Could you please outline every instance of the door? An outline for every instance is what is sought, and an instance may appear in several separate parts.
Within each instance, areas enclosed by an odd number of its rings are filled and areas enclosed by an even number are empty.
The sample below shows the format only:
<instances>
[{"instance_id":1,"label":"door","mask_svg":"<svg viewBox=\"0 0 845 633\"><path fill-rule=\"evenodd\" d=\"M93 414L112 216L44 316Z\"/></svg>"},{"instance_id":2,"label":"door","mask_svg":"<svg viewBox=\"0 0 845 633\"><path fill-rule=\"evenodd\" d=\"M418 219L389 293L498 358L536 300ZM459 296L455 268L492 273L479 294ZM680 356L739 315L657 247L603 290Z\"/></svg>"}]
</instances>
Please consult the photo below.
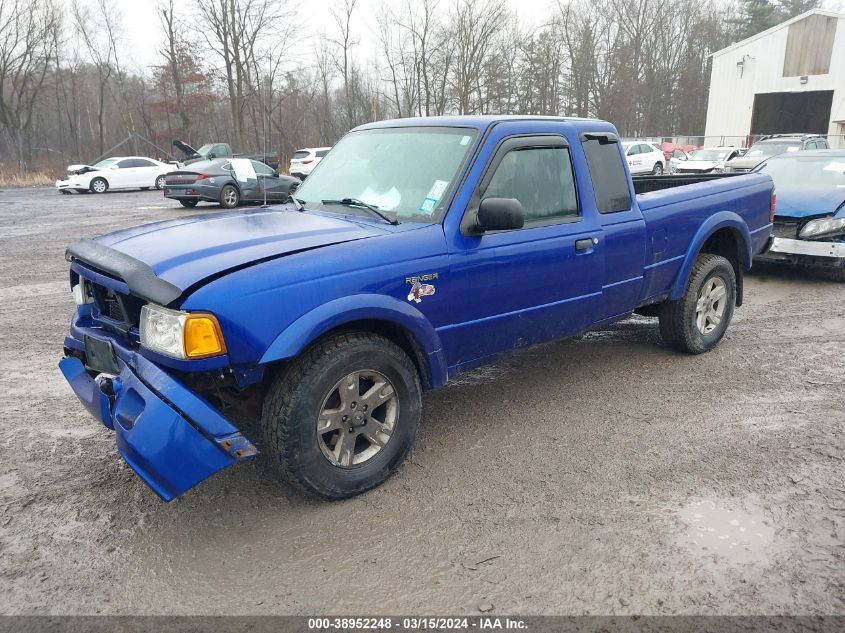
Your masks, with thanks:
<instances>
[{"instance_id":1,"label":"door","mask_svg":"<svg viewBox=\"0 0 845 633\"><path fill-rule=\"evenodd\" d=\"M288 195L288 190L287 181L280 179L277 173L267 165L259 161L253 161L252 163L259 180L259 196L263 199L265 192L267 201L282 201L287 199Z\"/></svg>"},{"instance_id":2,"label":"door","mask_svg":"<svg viewBox=\"0 0 845 633\"><path fill-rule=\"evenodd\" d=\"M134 167L132 170L132 183L126 186L141 188L142 187L154 187L156 179L159 173L159 166L147 159L138 158L133 160Z\"/></svg>"},{"instance_id":3,"label":"door","mask_svg":"<svg viewBox=\"0 0 845 633\"><path fill-rule=\"evenodd\" d=\"M579 204L576 176L569 144L561 134L541 134L528 137L515 136L502 138L477 186L463 217L460 231L450 246L450 270L461 293L455 299L454 322L438 331L448 354L448 363L455 371L478 364L486 358L512 349L580 331L588 326L600 301L602 273L602 235L595 214L585 214ZM480 200L493 197L519 199L525 213L525 226L520 229L476 234L471 230Z\"/></svg>"},{"instance_id":4,"label":"door","mask_svg":"<svg viewBox=\"0 0 845 633\"><path fill-rule=\"evenodd\" d=\"M122 159L115 164L110 170L107 176L108 183L111 189L125 188L134 187L135 172L134 159Z\"/></svg>"},{"instance_id":5,"label":"door","mask_svg":"<svg viewBox=\"0 0 845 633\"><path fill-rule=\"evenodd\" d=\"M641 173L643 170L643 164L642 145L638 144L630 146L627 152L627 159L630 171L633 174Z\"/></svg>"}]
</instances>

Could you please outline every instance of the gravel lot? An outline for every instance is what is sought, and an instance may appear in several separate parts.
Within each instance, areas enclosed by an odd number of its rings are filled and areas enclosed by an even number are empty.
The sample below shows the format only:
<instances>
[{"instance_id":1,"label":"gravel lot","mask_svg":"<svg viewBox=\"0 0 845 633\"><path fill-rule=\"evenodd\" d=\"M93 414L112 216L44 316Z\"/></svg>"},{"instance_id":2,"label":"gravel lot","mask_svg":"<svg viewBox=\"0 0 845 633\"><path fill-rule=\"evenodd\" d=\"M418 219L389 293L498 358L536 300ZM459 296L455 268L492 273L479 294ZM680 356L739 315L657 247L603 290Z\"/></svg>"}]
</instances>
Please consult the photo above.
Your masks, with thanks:
<instances>
[{"instance_id":1,"label":"gravel lot","mask_svg":"<svg viewBox=\"0 0 845 633\"><path fill-rule=\"evenodd\" d=\"M60 196L50 189L0 191L0 614L336 614L479 613L480 605L493 605L493 614L845 614L845 487L843 463L845 341L845 286L774 268L754 273L746 283L746 300L720 347L698 358L679 354L662 346L654 319L636 318L586 336L525 351L426 396L423 423L414 452L398 474L381 488L348 502L328 503L306 500L272 481L267 463L260 459L222 472L173 503L164 505L119 459L111 433L87 415L56 368L73 306L63 254L66 243L126 226L190 213L155 192Z\"/></svg>"}]
</instances>

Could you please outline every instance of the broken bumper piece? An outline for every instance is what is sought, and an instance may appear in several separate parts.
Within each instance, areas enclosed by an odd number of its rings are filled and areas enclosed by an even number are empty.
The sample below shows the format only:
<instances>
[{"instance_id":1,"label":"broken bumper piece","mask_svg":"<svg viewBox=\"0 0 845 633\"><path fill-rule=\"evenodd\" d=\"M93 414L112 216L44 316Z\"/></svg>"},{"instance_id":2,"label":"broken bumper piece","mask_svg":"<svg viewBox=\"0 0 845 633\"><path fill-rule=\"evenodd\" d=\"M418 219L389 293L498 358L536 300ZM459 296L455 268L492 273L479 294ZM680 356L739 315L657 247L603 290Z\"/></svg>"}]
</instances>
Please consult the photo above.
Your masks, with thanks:
<instances>
[{"instance_id":1,"label":"broken bumper piece","mask_svg":"<svg viewBox=\"0 0 845 633\"><path fill-rule=\"evenodd\" d=\"M101 374L93 379L79 358L72 356L65 357L58 365L76 395L94 417L115 431L118 451L133 470L165 501L170 501L225 467L256 455L258 450L236 427L206 402L157 366L134 352L124 350L115 357L120 371L116 376Z\"/></svg>"}]
</instances>

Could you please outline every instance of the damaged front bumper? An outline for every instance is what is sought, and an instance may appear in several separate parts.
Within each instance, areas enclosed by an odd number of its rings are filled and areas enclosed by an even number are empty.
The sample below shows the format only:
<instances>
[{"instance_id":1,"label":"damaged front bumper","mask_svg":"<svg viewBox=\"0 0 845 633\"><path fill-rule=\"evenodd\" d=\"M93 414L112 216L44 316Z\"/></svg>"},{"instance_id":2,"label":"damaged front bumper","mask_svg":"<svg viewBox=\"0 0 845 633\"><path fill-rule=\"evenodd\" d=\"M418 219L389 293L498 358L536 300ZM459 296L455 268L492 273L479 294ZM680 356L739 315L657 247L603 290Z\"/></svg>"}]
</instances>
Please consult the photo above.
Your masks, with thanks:
<instances>
[{"instance_id":1,"label":"damaged front bumper","mask_svg":"<svg viewBox=\"0 0 845 633\"><path fill-rule=\"evenodd\" d=\"M202 398L160 367L134 351L123 347L113 339L85 334L96 342L113 350L116 373L96 373L86 366L86 344L73 337L65 340L66 356L59 363L60 369L78 398L93 416L115 431L118 451L133 470L166 502L182 494L208 477L228 466L257 455L257 449L233 424Z\"/></svg>"},{"instance_id":2,"label":"damaged front bumper","mask_svg":"<svg viewBox=\"0 0 845 633\"><path fill-rule=\"evenodd\" d=\"M779 237L773 237L769 249L755 258L764 261L812 266L831 267L840 267L845 266L845 242L839 241L822 241L794 239Z\"/></svg>"}]
</instances>

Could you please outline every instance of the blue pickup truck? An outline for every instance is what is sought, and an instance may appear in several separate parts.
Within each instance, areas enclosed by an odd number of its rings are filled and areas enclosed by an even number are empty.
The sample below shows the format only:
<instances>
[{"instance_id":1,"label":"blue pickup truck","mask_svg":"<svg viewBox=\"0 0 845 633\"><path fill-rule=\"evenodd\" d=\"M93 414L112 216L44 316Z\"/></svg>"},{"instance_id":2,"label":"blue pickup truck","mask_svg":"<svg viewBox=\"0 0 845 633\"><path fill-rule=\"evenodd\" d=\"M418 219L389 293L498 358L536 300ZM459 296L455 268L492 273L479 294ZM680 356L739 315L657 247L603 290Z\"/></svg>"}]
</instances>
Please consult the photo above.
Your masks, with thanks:
<instances>
[{"instance_id":1,"label":"blue pickup truck","mask_svg":"<svg viewBox=\"0 0 845 633\"><path fill-rule=\"evenodd\" d=\"M379 485L401 465L413 442L421 419L422 391L440 388L451 378L518 348L571 335L638 313L659 317L660 334L669 346L693 354L710 350L722 338L743 295L743 273L769 242L775 201L772 179L763 173L723 177L630 179L615 127L594 119L496 116L407 119L368 124L346 134L287 203L274 207L199 215L132 228L70 245L66 251L76 308L59 367L84 406L115 433L119 454L162 499L169 501L221 469L258 454L249 429L262 429L262 447L277 467L279 477L313 495L329 499L346 498Z\"/></svg>"}]
</instances>

